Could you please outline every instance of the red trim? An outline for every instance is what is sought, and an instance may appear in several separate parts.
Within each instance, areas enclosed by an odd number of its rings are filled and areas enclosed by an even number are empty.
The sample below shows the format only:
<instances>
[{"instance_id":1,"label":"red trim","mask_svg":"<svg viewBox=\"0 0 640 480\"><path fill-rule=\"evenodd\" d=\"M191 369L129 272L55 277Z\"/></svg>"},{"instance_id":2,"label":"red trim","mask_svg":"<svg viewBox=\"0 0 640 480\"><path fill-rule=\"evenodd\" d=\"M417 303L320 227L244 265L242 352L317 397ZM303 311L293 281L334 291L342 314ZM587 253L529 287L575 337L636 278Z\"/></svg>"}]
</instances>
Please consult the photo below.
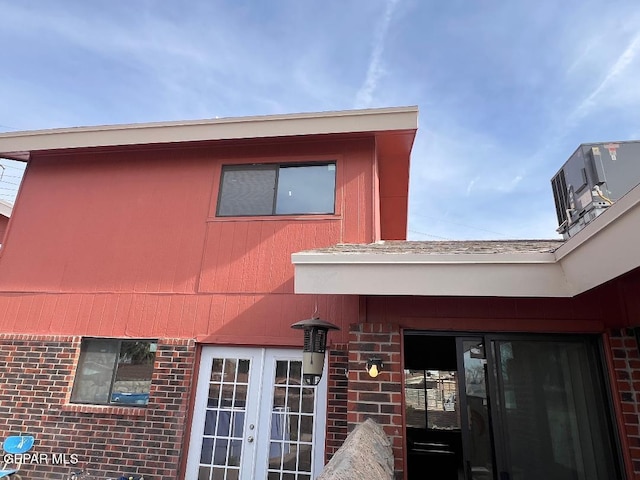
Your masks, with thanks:
<instances>
[{"instance_id":1,"label":"red trim","mask_svg":"<svg viewBox=\"0 0 640 480\"><path fill-rule=\"evenodd\" d=\"M406 329L460 332L516 332L539 333L602 333L605 329L604 324L601 320L541 319L503 318L499 319L483 318L429 318L401 317L400 322L401 326Z\"/></svg>"}]
</instances>

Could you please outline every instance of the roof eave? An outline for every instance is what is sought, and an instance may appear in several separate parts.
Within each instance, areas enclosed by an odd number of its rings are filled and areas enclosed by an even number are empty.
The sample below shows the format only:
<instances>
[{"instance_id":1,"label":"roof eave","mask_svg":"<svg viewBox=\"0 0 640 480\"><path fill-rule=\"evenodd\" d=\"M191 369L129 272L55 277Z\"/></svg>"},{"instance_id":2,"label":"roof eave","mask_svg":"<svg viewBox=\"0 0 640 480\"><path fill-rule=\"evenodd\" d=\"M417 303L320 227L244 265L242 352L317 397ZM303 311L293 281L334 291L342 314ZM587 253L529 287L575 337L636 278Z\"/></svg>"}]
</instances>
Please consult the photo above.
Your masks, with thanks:
<instances>
[{"instance_id":1,"label":"roof eave","mask_svg":"<svg viewBox=\"0 0 640 480\"><path fill-rule=\"evenodd\" d=\"M294 260L296 272L295 277L295 293L306 293L378 295L462 296L513 297L565 297L572 295L559 265L554 262L525 262L521 263L479 262L472 263L462 262L431 262L373 263L305 263Z\"/></svg>"},{"instance_id":2,"label":"roof eave","mask_svg":"<svg viewBox=\"0 0 640 480\"><path fill-rule=\"evenodd\" d=\"M170 143L259 138L284 137L308 135L400 131L415 132L417 128L417 107L395 107L388 108L297 114L228 118L192 121L85 127L6 133L0 135L0 156L24 160L32 152L65 149Z\"/></svg>"},{"instance_id":3,"label":"roof eave","mask_svg":"<svg viewBox=\"0 0 640 480\"><path fill-rule=\"evenodd\" d=\"M640 186L637 186L553 253L434 254L424 253L336 253L302 252L291 255L295 268L295 293L383 295L465 296L528 297L573 297L614 279L640 266L640 197Z\"/></svg>"}]
</instances>

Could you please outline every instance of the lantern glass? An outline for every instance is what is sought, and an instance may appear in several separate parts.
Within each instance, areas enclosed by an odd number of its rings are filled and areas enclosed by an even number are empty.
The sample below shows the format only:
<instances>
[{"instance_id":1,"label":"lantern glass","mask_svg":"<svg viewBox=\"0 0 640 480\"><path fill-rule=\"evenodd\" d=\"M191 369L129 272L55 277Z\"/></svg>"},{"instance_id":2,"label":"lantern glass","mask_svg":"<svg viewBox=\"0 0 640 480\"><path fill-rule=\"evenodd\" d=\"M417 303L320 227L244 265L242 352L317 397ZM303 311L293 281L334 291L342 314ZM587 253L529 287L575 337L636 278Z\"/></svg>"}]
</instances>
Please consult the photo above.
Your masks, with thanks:
<instances>
[{"instance_id":1,"label":"lantern glass","mask_svg":"<svg viewBox=\"0 0 640 480\"><path fill-rule=\"evenodd\" d=\"M327 335L328 330L333 329L339 329L334 325L318 318L313 318L294 323L291 328L298 329L304 329L303 362L303 380L306 385L317 385L320 381L322 377L326 349Z\"/></svg>"}]
</instances>

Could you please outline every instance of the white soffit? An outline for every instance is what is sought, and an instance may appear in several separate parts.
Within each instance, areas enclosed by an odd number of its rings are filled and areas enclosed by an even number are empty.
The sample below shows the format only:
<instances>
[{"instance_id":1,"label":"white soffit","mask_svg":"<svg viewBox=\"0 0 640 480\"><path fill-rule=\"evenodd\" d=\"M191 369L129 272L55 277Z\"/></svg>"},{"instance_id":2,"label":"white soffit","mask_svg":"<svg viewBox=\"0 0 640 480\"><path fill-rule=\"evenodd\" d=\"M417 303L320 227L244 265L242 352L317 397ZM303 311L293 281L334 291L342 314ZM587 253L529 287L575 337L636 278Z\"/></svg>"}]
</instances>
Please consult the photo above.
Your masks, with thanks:
<instances>
[{"instance_id":1,"label":"white soffit","mask_svg":"<svg viewBox=\"0 0 640 480\"><path fill-rule=\"evenodd\" d=\"M579 294L620 276L640 266L640 186L636 186L557 250L555 254L574 293Z\"/></svg>"},{"instance_id":2,"label":"white soffit","mask_svg":"<svg viewBox=\"0 0 640 480\"><path fill-rule=\"evenodd\" d=\"M83 127L6 133L0 134L0 156L25 160L29 152L61 149L152 144L217 140L279 137L306 135L397 131L416 131L417 125L418 107L395 107L389 108L313 113L244 117L190 121Z\"/></svg>"},{"instance_id":3,"label":"white soffit","mask_svg":"<svg viewBox=\"0 0 640 480\"><path fill-rule=\"evenodd\" d=\"M378 253L344 253L328 251L311 251L292 254L292 260L295 266L295 293L382 295L538 297L572 297L598 286L640 266L640 187L639 185L553 252L501 253L406 253L400 252Z\"/></svg>"},{"instance_id":4,"label":"white soffit","mask_svg":"<svg viewBox=\"0 0 640 480\"><path fill-rule=\"evenodd\" d=\"M0 200L0 215L4 216L8 218L11 217L12 212L13 208L13 204L3 200Z\"/></svg>"}]
</instances>

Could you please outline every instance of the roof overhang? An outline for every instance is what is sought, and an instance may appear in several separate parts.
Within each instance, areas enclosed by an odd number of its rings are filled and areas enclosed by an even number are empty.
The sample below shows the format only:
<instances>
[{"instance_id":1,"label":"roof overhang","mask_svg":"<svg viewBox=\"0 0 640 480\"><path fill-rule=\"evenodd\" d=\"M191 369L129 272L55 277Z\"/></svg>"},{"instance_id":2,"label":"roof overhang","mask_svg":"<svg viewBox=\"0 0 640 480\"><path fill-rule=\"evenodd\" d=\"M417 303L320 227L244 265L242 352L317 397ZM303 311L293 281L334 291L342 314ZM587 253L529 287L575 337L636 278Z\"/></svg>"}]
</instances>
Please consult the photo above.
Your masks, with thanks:
<instances>
[{"instance_id":1,"label":"roof overhang","mask_svg":"<svg viewBox=\"0 0 640 480\"><path fill-rule=\"evenodd\" d=\"M8 218L11 217L12 212L13 208L13 204L3 200L0 200L0 215L1 215Z\"/></svg>"},{"instance_id":2,"label":"roof overhang","mask_svg":"<svg viewBox=\"0 0 640 480\"><path fill-rule=\"evenodd\" d=\"M354 133L377 133L405 131L410 134L412 142L417 128L417 106L343 111L214 119L207 120L84 127L6 133L0 134L0 157L26 161L32 152L82 148L158 144L220 140L244 139Z\"/></svg>"},{"instance_id":3,"label":"roof overhang","mask_svg":"<svg viewBox=\"0 0 640 480\"><path fill-rule=\"evenodd\" d=\"M308 251L292 254L292 260L295 266L295 293L315 294L406 295L435 296L548 297L572 297L598 286L640 266L640 187L639 185L552 253L483 253L479 254L413 253L392 252L388 253L349 253Z\"/></svg>"}]
</instances>

